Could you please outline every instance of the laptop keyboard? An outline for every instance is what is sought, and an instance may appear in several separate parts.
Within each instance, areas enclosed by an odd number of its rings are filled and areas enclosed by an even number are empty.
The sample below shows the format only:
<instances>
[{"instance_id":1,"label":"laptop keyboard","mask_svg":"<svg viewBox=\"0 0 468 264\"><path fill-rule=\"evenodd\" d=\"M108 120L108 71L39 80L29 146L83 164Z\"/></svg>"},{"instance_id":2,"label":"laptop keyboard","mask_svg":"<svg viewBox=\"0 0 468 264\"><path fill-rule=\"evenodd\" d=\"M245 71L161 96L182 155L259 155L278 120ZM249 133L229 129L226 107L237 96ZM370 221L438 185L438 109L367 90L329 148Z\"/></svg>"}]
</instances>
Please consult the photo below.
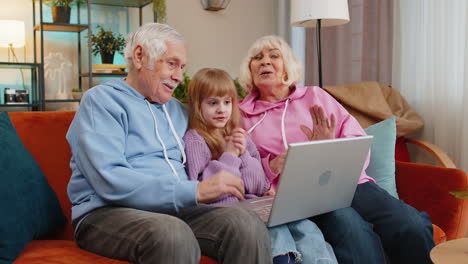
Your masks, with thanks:
<instances>
[{"instance_id":1,"label":"laptop keyboard","mask_svg":"<svg viewBox=\"0 0 468 264\"><path fill-rule=\"evenodd\" d=\"M272 204L266 204L268 205L261 206L254 208L253 209L262 220L266 223L268 222L268 221L272 206Z\"/></svg>"}]
</instances>

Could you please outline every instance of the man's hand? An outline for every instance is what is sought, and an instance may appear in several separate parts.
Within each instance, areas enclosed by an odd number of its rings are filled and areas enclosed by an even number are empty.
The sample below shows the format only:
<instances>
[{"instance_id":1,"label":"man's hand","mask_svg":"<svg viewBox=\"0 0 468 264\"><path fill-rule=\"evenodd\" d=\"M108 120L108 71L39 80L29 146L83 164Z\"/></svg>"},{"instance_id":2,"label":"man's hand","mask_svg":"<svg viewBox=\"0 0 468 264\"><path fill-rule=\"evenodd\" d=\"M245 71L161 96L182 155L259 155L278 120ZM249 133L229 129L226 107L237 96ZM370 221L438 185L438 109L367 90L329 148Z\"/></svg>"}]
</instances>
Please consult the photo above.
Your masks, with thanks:
<instances>
[{"instance_id":1,"label":"man's hand","mask_svg":"<svg viewBox=\"0 0 468 264\"><path fill-rule=\"evenodd\" d=\"M211 177L203 181L199 182L197 190L197 201L201 203L207 203L217 199L221 196L225 194L230 194L236 197L240 200L244 200L244 196L245 192L244 188L244 184L241 178L234 175L225 171L220 171Z\"/></svg>"},{"instance_id":2,"label":"man's hand","mask_svg":"<svg viewBox=\"0 0 468 264\"><path fill-rule=\"evenodd\" d=\"M313 131L308 127L304 125L300 126L301 130L305 133L309 140L316 140L331 139L335 138L336 120L333 112L330 116L330 121L324 112L321 106L315 105L310 108L310 112L313 122Z\"/></svg>"},{"instance_id":3,"label":"man's hand","mask_svg":"<svg viewBox=\"0 0 468 264\"><path fill-rule=\"evenodd\" d=\"M280 155L273 159L269 162L270 168L271 171L275 174L281 173L283 169L287 152L287 150L284 150Z\"/></svg>"}]
</instances>

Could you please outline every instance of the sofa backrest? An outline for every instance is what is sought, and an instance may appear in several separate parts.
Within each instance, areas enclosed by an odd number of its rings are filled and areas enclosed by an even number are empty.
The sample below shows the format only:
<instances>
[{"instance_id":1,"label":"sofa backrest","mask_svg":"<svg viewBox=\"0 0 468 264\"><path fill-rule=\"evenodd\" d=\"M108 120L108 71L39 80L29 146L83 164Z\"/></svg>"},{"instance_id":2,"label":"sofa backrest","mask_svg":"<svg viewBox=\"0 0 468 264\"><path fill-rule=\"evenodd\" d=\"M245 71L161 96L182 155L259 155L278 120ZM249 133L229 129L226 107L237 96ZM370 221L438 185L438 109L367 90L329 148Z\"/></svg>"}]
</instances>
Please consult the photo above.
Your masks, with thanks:
<instances>
[{"instance_id":1,"label":"sofa backrest","mask_svg":"<svg viewBox=\"0 0 468 264\"><path fill-rule=\"evenodd\" d=\"M68 220L65 227L57 232L53 237L55 239L62 239L73 240L73 229L71 225L71 204L68 198L67 191L67 187L71 174L71 170L69 164L71 156L71 152L68 143L65 138L66 133L76 112L64 112L10 112L9 116L17 132L23 143L32 155L47 178L49 184L54 190L60 202L61 207L64 214Z\"/></svg>"}]
</instances>

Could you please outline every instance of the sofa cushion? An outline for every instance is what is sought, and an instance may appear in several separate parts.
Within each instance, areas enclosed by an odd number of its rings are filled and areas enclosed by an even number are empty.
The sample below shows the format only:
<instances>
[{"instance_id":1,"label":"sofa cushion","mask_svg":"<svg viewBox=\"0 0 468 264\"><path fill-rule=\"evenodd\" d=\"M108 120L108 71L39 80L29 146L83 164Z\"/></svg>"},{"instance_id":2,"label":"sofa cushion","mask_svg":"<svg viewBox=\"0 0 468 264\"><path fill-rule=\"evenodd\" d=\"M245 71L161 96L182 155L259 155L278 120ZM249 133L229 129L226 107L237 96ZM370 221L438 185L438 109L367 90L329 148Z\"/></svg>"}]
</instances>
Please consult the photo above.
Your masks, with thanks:
<instances>
[{"instance_id":1,"label":"sofa cushion","mask_svg":"<svg viewBox=\"0 0 468 264\"><path fill-rule=\"evenodd\" d=\"M395 173L395 156L396 128L395 116L368 127L365 130L368 135L374 136L371 148L371 153L370 162L366 172L368 175L374 178L379 186L387 191L393 196L398 199L398 195L396 190Z\"/></svg>"},{"instance_id":2,"label":"sofa cushion","mask_svg":"<svg viewBox=\"0 0 468 264\"><path fill-rule=\"evenodd\" d=\"M68 219L71 219L71 204L67 192L67 188L68 182L72 173L69 165L71 157L71 151L65 136L71 122L76 112L68 111L51 111L43 112L35 111L33 112L12 112L8 113L11 121L23 143L29 152L34 158L45 175L49 184L55 192L59 200L63 212ZM70 220L66 225L51 236L44 239L59 239L74 240L74 231Z\"/></svg>"},{"instance_id":3,"label":"sofa cushion","mask_svg":"<svg viewBox=\"0 0 468 264\"><path fill-rule=\"evenodd\" d=\"M63 214L55 193L51 188L41 170L18 136L15 129L11 123L8 114L4 112L0 114L0 145L2 149L0 152L0 173L0 212L2 212L0 219L0 264L11 263L20 253L29 241L39 238L53 231L67 221Z\"/></svg>"}]
</instances>

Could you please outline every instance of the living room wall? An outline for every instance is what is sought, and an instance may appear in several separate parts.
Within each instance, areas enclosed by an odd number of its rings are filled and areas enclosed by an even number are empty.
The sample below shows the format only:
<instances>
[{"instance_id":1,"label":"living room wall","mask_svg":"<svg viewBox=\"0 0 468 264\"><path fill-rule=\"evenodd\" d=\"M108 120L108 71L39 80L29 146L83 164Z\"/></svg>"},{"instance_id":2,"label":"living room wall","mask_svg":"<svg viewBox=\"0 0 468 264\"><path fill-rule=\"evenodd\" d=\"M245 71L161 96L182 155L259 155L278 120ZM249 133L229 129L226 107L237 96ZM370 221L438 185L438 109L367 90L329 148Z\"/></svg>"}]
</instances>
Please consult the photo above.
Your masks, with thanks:
<instances>
[{"instance_id":1,"label":"living room wall","mask_svg":"<svg viewBox=\"0 0 468 264\"><path fill-rule=\"evenodd\" d=\"M261 36L275 33L274 1L270 0L231 0L229 5L225 10L216 12L203 10L200 1L174 0L167 1L167 22L176 28L185 38L187 43L188 61L187 69L190 76L202 67L216 67L221 68L229 72L232 77L237 77L240 63L253 41Z\"/></svg>"}]
</instances>

